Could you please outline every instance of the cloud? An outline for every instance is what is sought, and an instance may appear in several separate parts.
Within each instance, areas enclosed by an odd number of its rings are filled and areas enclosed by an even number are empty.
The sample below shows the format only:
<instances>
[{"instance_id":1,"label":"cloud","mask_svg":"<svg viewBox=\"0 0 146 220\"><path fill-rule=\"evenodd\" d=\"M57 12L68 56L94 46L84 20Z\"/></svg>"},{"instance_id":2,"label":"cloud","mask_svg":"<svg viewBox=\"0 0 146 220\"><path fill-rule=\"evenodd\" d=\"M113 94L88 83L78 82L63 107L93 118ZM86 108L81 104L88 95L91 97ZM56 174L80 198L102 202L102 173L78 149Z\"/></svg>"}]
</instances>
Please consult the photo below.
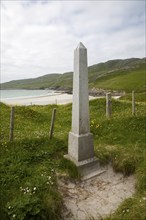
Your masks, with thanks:
<instances>
[{"instance_id":1,"label":"cloud","mask_svg":"<svg viewBox=\"0 0 146 220\"><path fill-rule=\"evenodd\" d=\"M73 70L73 52L78 43L82 41L88 49L88 61L89 65L112 59L134 57L145 57L145 1L71 1L49 1L45 0L13 1L6 1L2 0L1 7L1 81L9 81L15 79L29 78L55 72L61 73Z\"/></svg>"}]
</instances>

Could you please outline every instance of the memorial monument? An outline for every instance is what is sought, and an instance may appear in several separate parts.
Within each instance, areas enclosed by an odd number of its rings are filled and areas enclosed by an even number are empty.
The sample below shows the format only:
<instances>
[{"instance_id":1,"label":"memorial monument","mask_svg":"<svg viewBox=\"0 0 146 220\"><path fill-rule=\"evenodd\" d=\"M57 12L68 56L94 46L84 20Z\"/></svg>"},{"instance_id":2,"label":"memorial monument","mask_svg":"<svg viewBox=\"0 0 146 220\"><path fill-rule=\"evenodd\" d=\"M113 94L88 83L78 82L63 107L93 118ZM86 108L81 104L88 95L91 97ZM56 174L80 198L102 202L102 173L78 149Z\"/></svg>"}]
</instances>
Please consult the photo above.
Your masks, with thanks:
<instances>
[{"instance_id":1,"label":"memorial monument","mask_svg":"<svg viewBox=\"0 0 146 220\"><path fill-rule=\"evenodd\" d=\"M78 167L79 171L83 177L87 176L96 175L99 173L99 163L97 158L95 158L94 153L93 137L90 131L89 107L88 81L88 75L87 54L87 50L83 44L79 43L78 47L75 49L74 54L74 64L73 87L73 95L72 118L72 128L70 133L69 131L68 150L68 155L65 155L65 159L66 158L74 162L77 167Z\"/></svg>"}]
</instances>

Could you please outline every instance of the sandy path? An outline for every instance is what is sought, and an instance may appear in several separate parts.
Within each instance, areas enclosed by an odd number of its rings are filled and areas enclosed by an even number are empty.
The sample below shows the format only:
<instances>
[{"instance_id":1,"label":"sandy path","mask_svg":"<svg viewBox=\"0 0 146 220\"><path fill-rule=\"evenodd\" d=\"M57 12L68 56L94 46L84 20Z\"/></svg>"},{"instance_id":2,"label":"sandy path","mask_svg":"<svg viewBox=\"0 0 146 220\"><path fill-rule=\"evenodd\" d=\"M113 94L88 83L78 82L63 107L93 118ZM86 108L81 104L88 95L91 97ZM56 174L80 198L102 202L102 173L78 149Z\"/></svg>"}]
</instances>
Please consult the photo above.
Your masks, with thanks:
<instances>
[{"instance_id":1,"label":"sandy path","mask_svg":"<svg viewBox=\"0 0 146 220\"><path fill-rule=\"evenodd\" d=\"M135 191L135 180L133 176L128 177L124 177L121 173L115 173L112 168L108 165L106 172L92 179L84 181L76 182L71 182L65 178L59 179L58 183L59 185L59 189L63 197L64 204L64 208L62 211L62 219L67 220L86 220L92 217L96 219L100 219L100 218L110 214L117 209L121 202L127 198L132 196Z\"/></svg>"}]
</instances>

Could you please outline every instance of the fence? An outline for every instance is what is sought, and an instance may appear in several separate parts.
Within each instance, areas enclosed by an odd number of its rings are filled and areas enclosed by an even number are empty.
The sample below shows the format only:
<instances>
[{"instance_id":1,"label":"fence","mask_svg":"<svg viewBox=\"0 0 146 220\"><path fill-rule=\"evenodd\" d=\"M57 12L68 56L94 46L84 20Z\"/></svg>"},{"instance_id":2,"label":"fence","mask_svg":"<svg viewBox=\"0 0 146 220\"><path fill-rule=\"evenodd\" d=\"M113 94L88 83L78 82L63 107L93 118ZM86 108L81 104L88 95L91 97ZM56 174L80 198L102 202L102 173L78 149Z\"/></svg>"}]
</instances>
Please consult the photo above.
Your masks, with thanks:
<instances>
[{"instance_id":1,"label":"fence","mask_svg":"<svg viewBox=\"0 0 146 220\"><path fill-rule=\"evenodd\" d=\"M10 120L10 125L9 136L9 140L11 143L14 139L14 135L15 119L15 107L11 107ZM106 117L110 119L112 116L112 98L111 93L107 93L106 96ZM53 138L54 126L56 113L56 109L55 107L52 111L52 115L49 134L49 139L52 139ZM132 91L132 115L134 116L136 115L135 102L135 93L136 92Z\"/></svg>"}]
</instances>

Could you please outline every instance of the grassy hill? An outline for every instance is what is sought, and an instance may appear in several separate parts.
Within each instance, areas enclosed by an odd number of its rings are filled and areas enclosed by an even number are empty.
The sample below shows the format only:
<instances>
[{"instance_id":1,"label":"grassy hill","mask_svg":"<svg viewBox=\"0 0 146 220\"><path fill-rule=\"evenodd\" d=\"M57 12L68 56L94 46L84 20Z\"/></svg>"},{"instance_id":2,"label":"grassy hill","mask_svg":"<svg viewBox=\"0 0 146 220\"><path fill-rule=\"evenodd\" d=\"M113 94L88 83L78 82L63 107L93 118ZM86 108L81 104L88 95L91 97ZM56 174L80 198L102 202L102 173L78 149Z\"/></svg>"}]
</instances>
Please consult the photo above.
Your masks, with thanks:
<instances>
[{"instance_id":1,"label":"grassy hill","mask_svg":"<svg viewBox=\"0 0 146 220\"><path fill-rule=\"evenodd\" d=\"M145 64L141 64L140 66L132 69L125 70L123 69L114 71L114 72L101 77L90 84L91 89L92 87L105 89L125 91L129 92L133 90L133 89L138 92L146 91L145 90L145 81L146 73Z\"/></svg>"},{"instance_id":2,"label":"grassy hill","mask_svg":"<svg viewBox=\"0 0 146 220\"><path fill-rule=\"evenodd\" d=\"M119 90L130 91L134 89L138 91L145 91L145 77L146 73L145 72L146 58L138 59L140 58L130 58L132 59L118 60L111 60L104 63L101 63L88 67L89 77L89 88L92 89L92 88L96 89L100 88L104 89ZM11 81L6 83L1 84L1 89L47 89L45 88L68 90L72 90L72 84L73 76L72 72L68 72L63 74L49 74L39 77L32 79L27 79Z\"/></svg>"}]
</instances>

